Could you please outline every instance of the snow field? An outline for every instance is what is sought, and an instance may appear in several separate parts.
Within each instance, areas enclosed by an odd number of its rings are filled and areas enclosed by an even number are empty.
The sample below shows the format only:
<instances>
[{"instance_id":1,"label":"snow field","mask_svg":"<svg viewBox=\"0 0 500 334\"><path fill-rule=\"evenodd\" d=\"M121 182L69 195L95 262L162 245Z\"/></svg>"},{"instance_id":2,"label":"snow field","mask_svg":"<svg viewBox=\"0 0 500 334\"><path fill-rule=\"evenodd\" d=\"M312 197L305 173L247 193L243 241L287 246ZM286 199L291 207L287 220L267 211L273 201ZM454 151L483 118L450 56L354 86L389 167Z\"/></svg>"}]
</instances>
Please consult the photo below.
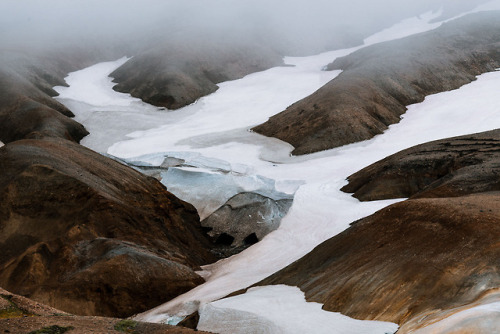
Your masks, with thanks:
<instances>
[{"instance_id":1,"label":"snow field","mask_svg":"<svg viewBox=\"0 0 500 334\"><path fill-rule=\"evenodd\" d=\"M298 334L308 333L327 334L352 334L366 332L377 334L393 333L398 329L398 325L388 322L355 320L339 313L328 312L321 309L322 304L310 302L306 302L304 294L299 288L282 285L250 288L246 294L224 299L208 304L203 305L200 311L201 316L198 327L199 330L208 330L226 334L269 333Z\"/></svg>"}]
</instances>

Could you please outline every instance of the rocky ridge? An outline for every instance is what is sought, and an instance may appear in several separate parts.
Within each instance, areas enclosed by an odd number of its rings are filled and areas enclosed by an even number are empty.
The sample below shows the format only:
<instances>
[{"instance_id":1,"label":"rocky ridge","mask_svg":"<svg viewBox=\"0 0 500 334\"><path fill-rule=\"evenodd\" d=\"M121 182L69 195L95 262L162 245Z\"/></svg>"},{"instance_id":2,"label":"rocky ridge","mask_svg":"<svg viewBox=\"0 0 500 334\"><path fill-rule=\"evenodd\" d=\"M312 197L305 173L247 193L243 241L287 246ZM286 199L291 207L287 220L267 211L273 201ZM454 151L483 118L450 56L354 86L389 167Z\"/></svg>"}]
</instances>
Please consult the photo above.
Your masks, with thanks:
<instances>
[{"instance_id":1,"label":"rocky ridge","mask_svg":"<svg viewBox=\"0 0 500 334\"><path fill-rule=\"evenodd\" d=\"M292 154L299 155L320 151L371 138L387 129L388 125L399 122L401 116L406 110L407 105L423 101L426 95L454 89L475 80L475 75L494 70L500 66L499 37L500 25L499 12L489 12L469 15L444 24L435 30L401 39L369 46L337 60L327 66L328 70L342 69L342 73L316 92L290 106L283 112L272 117L265 123L252 129L258 133L278 138L291 144L295 147Z\"/></svg>"},{"instance_id":2,"label":"rocky ridge","mask_svg":"<svg viewBox=\"0 0 500 334\"><path fill-rule=\"evenodd\" d=\"M500 191L499 165L500 137L500 129L491 131L435 141L413 147L395 154L367 167L348 177L349 184L342 188L343 192L353 193L353 196L362 201L410 197L415 198L448 197L455 197L468 194L495 191Z\"/></svg>"},{"instance_id":3,"label":"rocky ridge","mask_svg":"<svg viewBox=\"0 0 500 334\"><path fill-rule=\"evenodd\" d=\"M161 183L111 159L102 156L77 144L87 133L83 126L71 119L72 112L50 97L56 95L51 86L65 84L63 79L67 72L107 59L113 55L73 52L57 54L51 52L34 55L22 51L3 50L0 62L0 81L3 88L0 94L0 141L6 144L0 148L0 267L0 286L76 314L117 316L124 317L149 309L194 287L205 280L193 272L201 265L216 261L210 252L212 244L201 229L198 215L193 207L170 194Z\"/></svg>"},{"instance_id":4,"label":"rocky ridge","mask_svg":"<svg viewBox=\"0 0 500 334\"><path fill-rule=\"evenodd\" d=\"M254 72L260 71L283 64L282 56L270 48L257 44L240 43L219 41L214 44L212 36L212 42L196 40L169 43L165 46L156 47L150 50L140 53L116 70L110 75L117 84L113 89L120 92L129 93L133 96L153 105L173 109L177 109L192 103L201 97L214 92L218 89L217 83L237 79Z\"/></svg>"},{"instance_id":5,"label":"rocky ridge","mask_svg":"<svg viewBox=\"0 0 500 334\"><path fill-rule=\"evenodd\" d=\"M79 314L127 316L152 307L190 289L204 281L193 271L201 265L216 260L209 254L210 244L202 232L197 213L193 207L168 193L163 185L155 180L72 142L63 139L20 140L6 145L0 149L0 165L3 172L0 181L1 268L0 285L67 311Z\"/></svg>"},{"instance_id":6,"label":"rocky ridge","mask_svg":"<svg viewBox=\"0 0 500 334\"><path fill-rule=\"evenodd\" d=\"M50 88L54 85L64 84L64 69L75 69L72 65L61 66L62 70L53 71L46 68L58 67L52 59L38 59L34 61L24 53L18 52L1 51L0 68L0 140L5 143L25 138L62 137L77 142L88 133L83 126L68 117L74 116L71 111L50 97L58 94Z\"/></svg>"}]
</instances>

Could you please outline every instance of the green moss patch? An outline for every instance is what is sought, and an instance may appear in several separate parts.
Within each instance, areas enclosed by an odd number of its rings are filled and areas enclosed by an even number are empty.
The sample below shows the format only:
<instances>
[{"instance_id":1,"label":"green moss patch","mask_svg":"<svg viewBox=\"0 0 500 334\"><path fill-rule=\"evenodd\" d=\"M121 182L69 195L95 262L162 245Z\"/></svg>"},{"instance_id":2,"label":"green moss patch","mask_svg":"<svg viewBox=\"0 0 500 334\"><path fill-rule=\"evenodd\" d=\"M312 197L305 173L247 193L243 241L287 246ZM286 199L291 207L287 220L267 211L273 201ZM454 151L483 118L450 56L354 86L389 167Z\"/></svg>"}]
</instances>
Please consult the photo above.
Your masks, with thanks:
<instances>
[{"instance_id":1,"label":"green moss patch","mask_svg":"<svg viewBox=\"0 0 500 334\"><path fill-rule=\"evenodd\" d=\"M11 296L7 295L0 295L0 298L5 299L10 305L10 306L6 308L0 309L0 319L15 318L27 316L34 316L34 315L20 308L14 303L11 300Z\"/></svg>"},{"instance_id":2,"label":"green moss patch","mask_svg":"<svg viewBox=\"0 0 500 334\"><path fill-rule=\"evenodd\" d=\"M135 333L134 329L138 324L137 322L129 319L124 319L115 324L114 328L115 330L127 333Z\"/></svg>"},{"instance_id":3,"label":"green moss patch","mask_svg":"<svg viewBox=\"0 0 500 334\"><path fill-rule=\"evenodd\" d=\"M34 331L33 331L28 334L62 334L72 329L74 329L75 328L71 326L67 327L63 327L56 325L52 325L54 326L45 327L41 329Z\"/></svg>"},{"instance_id":4,"label":"green moss patch","mask_svg":"<svg viewBox=\"0 0 500 334\"><path fill-rule=\"evenodd\" d=\"M11 306L10 308L0 310L0 319L4 319L13 318L23 317L25 315L22 310L19 309Z\"/></svg>"}]
</instances>

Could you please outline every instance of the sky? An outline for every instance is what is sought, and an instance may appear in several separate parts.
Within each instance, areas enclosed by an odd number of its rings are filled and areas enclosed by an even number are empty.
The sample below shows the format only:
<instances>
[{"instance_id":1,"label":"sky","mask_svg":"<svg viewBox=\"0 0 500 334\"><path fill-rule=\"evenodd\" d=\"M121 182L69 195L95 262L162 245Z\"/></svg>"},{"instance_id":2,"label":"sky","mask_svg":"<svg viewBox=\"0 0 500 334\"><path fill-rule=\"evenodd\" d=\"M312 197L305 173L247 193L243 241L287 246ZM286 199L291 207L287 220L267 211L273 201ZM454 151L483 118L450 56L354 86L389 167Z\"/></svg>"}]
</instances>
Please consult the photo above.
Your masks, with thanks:
<instances>
[{"instance_id":1,"label":"sky","mask_svg":"<svg viewBox=\"0 0 500 334\"><path fill-rule=\"evenodd\" d=\"M84 45L118 43L134 43L152 45L174 38L208 36L215 38L258 39L267 41L292 53L311 53L358 43L373 31L389 26L403 18L444 7L448 11L459 10L464 7L471 7L488 0L267 0L43 0L1 0L0 5L0 42L3 47L20 47L27 48L64 46L70 44Z\"/></svg>"}]
</instances>

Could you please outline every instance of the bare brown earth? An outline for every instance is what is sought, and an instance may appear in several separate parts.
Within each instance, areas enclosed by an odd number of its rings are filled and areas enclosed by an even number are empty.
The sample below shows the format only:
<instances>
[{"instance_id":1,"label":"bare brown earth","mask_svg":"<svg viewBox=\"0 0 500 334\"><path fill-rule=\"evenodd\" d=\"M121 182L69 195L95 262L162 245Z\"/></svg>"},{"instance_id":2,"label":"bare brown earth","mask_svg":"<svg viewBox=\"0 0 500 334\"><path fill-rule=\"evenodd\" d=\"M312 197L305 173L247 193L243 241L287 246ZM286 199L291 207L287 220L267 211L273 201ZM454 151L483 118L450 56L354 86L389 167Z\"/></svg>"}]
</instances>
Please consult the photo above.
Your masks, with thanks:
<instances>
[{"instance_id":1,"label":"bare brown earth","mask_svg":"<svg viewBox=\"0 0 500 334\"><path fill-rule=\"evenodd\" d=\"M82 333L133 333L137 334L156 333L192 333L196 331L187 328L158 324L145 323L124 319L89 316L75 316L12 293L0 288L0 332L5 333L19 334L38 333L71 333L75 334Z\"/></svg>"},{"instance_id":2,"label":"bare brown earth","mask_svg":"<svg viewBox=\"0 0 500 334\"><path fill-rule=\"evenodd\" d=\"M349 177L350 184L343 189L352 189L358 198L371 200L413 195L410 199L390 206L353 224L350 228L321 244L306 256L279 272L259 283L259 285L282 284L297 286L305 292L307 300L323 303L325 310L339 312L355 318L391 321L404 326L402 333L422 327L451 314L454 308L464 308L485 299L500 289L500 224L500 193L498 186L499 130L437 141L413 147L382 160Z\"/></svg>"},{"instance_id":3,"label":"bare brown earth","mask_svg":"<svg viewBox=\"0 0 500 334\"><path fill-rule=\"evenodd\" d=\"M298 155L320 151L371 138L387 129L388 125L399 122L401 114L405 113L407 105L423 101L425 95L455 89L474 80L476 75L500 68L500 12L490 12L470 15L447 23L436 30L364 48L347 56L336 60L328 66L329 70L342 69L341 74L310 96L290 106L283 112L272 117L265 123L253 128L256 132L281 139L295 146L293 154Z\"/></svg>"},{"instance_id":4,"label":"bare brown earth","mask_svg":"<svg viewBox=\"0 0 500 334\"><path fill-rule=\"evenodd\" d=\"M67 73L100 61L117 58L113 52L88 52L76 49L62 53L46 51L35 54L20 50L0 50L0 140L7 145L0 148L0 259L0 286L66 311L82 315L102 315L124 317L147 310L176 296L203 282L202 278L193 272L201 265L216 261L210 252L212 245L201 229L198 215L193 207L170 194L159 182L76 144L87 132L83 126L71 119L72 112L51 98L57 94L51 87L65 84L63 79Z\"/></svg>"},{"instance_id":5,"label":"bare brown earth","mask_svg":"<svg viewBox=\"0 0 500 334\"><path fill-rule=\"evenodd\" d=\"M117 91L129 93L133 96L139 98L148 103L170 109L177 109L192 103L201 97L214 92L218 89L217 83L240 78L248 74L283 64L282 56L268 47L240 42L225 42L220 40L215 43L212 35L212 42L202 42L198 39L192 41L172 42L163 47L158 47L139 54L112 73L111 75L118 84L113 88Z\"/></svg>"},{"instance_id":6,"label":"bare brown earth","mask_svg":"<svg viewBox=\"0 0 500 334\"><path fill-rule=\"evenodd\" d=\"M202 232L198 215L193 207L170 194L161 183L117 162L111 160L68 140L60 139L15 141L0 148L0 278L0 285L12 291L75 314L126 316L151 308L184 292L204 281L192 270L215 260L209 252L211 244Z\"/></svg>"},{"instance_id":7,"label":"bare brown earth","mask_svg":"<svg viewBox=\"0 0 500 334\"><path fill-rule=\"evenodd\" d=\"M467 194L491 191L500 191L500 182L498 165L500 167L500 130L486 132L426 143L401 151L363 169L348 177L349 184L341 189L346 192L363 201L393 198L420 197L453 197Z\"/></svg>"}]
</instances>

